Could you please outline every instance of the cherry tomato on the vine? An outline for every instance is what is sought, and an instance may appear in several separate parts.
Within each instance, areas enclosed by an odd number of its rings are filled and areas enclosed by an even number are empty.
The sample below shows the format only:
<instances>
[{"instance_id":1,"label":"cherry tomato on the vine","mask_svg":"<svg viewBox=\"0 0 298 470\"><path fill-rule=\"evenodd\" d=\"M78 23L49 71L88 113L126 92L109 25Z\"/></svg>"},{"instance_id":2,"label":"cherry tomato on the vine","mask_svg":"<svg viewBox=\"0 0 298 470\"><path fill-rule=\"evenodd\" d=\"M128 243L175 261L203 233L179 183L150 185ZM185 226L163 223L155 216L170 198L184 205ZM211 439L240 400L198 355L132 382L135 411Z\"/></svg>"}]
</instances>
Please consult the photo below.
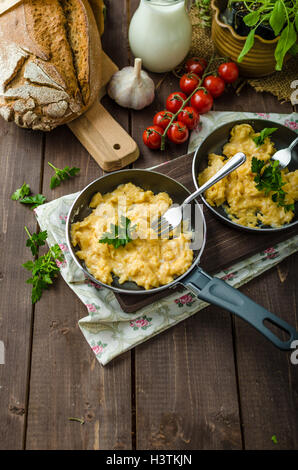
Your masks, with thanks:
<instances>
[{"instance_id":1,"label":"cherry tomato on the vine","mask_svg":"<svg viewBox=\"0 0 298 470\"><path fill-rule=\"evenodd\" d=\"M198 113L193 107L187 106L179 113L178 118L178 120L186 125L188 129L192 130L196 127L200 120L200 117Z\"/></svg>"},{"instance_id":2,"label":"cherry tomato on the vine","mask_svg":"<svg viewBox=\"0 0 298 470\"><path fill-rule=\"evenodd\" d=\"M221 78L227 83L231 83L235 82L238 78L239 74L239 70L237 65L233 62L222 63L218 68L218 73Z\"/></svg>"},{"instance_id":3,"label":"cherry tomato on the vine","mask_svg":"<svg viewBox=\"0 0 298 470\"><path fill-rule=\"evenodd\" d=\"M163 129L167 129L166 128L170 122L173 116L173 114L167 110L164 110L159 112L154 116L153 121L154 125L162 127Z\"/></svg>"},{"instance_id":4,"label":"cherry tomato on the vine","mask_svg":"<svg viewBox=\"0 0 298 470\"><path fill-rule=\"evenodd\" d=\"M204 71L207 66L207 61L203 58L197 57L193 57L189 59L188 59L185 65L186 70L190 73L192 72L196 74L200 77L202 76Z\"/></svg>"},{"instance_id":5,"label":"cherry tomato on the vine","mask_svg":"<svg viewBox=\"0 0 298 470\"><path fill-rule=\"evenodd\" d=\"M199 114L203 114L207 112L212 108L213 102L213 98L211 94L207 91L200 89L192 96L191 101L191 106L196 109Z\"/></svg>"},{"instance_id":6,"label":"cherry tomato on the vine","mask_svg":"<svg viewBox=\"0 0 298 470\"><path fill-rule=\"evenodd\" d=\"M162 127L154 125L155 126L151 126L147 127L143 133L143 141L145 145L151 149L159 149L161 145L161 137L164 132L164 130Z\"/></svg>"},{"instance_id":7,"label":"cherry tomato on the vine","mask_svg":"<svg viewBox=\"0 0 298 470\"><path fill-rule=\"evenodd\" d=\"M181 107L183 103L183 101L187 99L187 96L182 92L172 92L168 97L166 103L166 109L174 114L176 114L179 110Z\"/></svg>"},{"instance_id":8,"label":"cherry tomato on the vine","mask_svg":"<svg viewBox=\"0 0 298 470\"><path fill-rule=\"evenodd\" d=\"M217 98L223 94L225 87L225 83L223 79L219 77L212 75L208 75L204 80L203 85L211 94L214 98Z\"/></svg>"},{"instance_id":9,"label":"cherry tomato on the vine","mask_svg":"<svg viewBox=\"0 0 298 470\"><path fill-rule=\"evenodd\" d=\"M185 142L188 138L189 136L189 132L186 126L183 122L177 121L175 121L170 127L167 133L169 140L176 144L180 144Z\"/></svg>"},{"instance_id":10,"label":"cherry tomato on the vine","mask_svg":"<svg viewBox=\"0 0 298 470\"><path fill-rule=\"evenodd\" d=\"M187 73L182 76L180 80L180 87L182 91L188 95L189 95L198 87L200 79L200 77L194 73Z\"/></svg>"}]
</instances>

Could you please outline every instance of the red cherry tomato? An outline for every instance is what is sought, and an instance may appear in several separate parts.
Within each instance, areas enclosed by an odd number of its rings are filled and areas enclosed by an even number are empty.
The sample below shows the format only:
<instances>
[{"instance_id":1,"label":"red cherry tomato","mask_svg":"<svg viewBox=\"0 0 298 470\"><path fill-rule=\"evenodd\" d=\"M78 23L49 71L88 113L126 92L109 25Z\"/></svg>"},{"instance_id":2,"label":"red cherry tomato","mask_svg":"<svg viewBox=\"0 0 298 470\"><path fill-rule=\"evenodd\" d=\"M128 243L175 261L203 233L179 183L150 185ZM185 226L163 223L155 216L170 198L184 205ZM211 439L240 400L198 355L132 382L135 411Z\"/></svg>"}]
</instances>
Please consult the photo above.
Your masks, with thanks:
<instances>
[{"instance_id":1,"label":"red cherry tomato","mask_svg":"<svg viewBox=\"0 0 298 470\"><path fill-rule=\"evenodd\" d=\"M194 73L189 73L183 75L180 80L180 87L182 91L188 95L189 95L198 87L199 81L200 80L199 76Z\"/></svg>"},{"instance_id":2,"label":"red cherry tomato","mask_svg":"<svg viewBox=\"0 0 298 470\"><path fill-rule=\"evenodd\" d=\"M153 125L155 126L150 126L146 128L143 134L143 141L145 145L151 149L159 149L161 145L161 137L164 131L163 127Z\"/></svg>"},{"instance_id":3,"label":"red cherry tomato","mask_svg":"<svg viewBox=\"0 0 298 470\"><path fill-rule=\"evenodd\" d=\"M177 121L175 121L170 127L167 133L169 140L176 144L180 144L185 142L188 138L189 136L189 132L186 126L183 122Z\"/></svg>"},{"instance_id":4,"label":"red cherry tomato","mask_svg":"<svg viewBox=\"0 0 298 470\"><path fill-rule=\"evenodd\" d=\"M207 112L212 108L213 102L213 98L211 94L207 91L199 89L192 97L191 100L191 106L195 108L199 114L203 114Z\"/></svg>"},{"instance_id":5,"label":"red cherry tomato","mask_svg":"<svg viewBox=\"0 0 298 470\"><path fill-rule=\"evenodd\" d=\"M159 112L154 116L153 121L154 125L162 127L163 129L167 129L166 128L170 122L171 118L172 120L173 115L172 113L166 110L164 110Z\"/></svg>"},{"instance_id":6,"label":"red cherry tomato","mask_svg":"<svg viewBox=\"0 0 298 470\"><path fill-rule=\"evenodd\" d=\"M236 81L239 75L239 71L238 67L235 63L231 62L227 62L229 63L224 63L219 66L218 69L218 73L221 78L227 83L232 83Z\"/></svg>"},{"instance_id":7,"label":"red cherry tomato","mask_svg":"<svg viewBox=\"0 0 298 470\"><path fill-rule=\"evenodd\" d=\"M184 100L188 98L187 97L184 93L180 92L174 92L169 95L166 102L166 109L174 114L176 114L178 112L182 105Z\"/></svg>"},{"instance_id":8,"label":"red cherry tomato","mask_svg":"<svg viewBox=\"0 0 298 470\"><path fill-rule=\"evenodd\" d=\"M187 72L191 73L192 72L196 74L200 77L201 77L207 65L207 61L205 59L198 57L191 57L193 58L188 59L185 65Z\"/></svg>"},{"instance_id":9,"label":"red cherry tomato","mask_svg":"<svg viewBox=\"0 0 298 470\"><path fill-rule=\"evenodd\" d=\"M204 79L203 85L211 94L214 98L217 98L223 94L225 87L225 83L223 79L219 77L212 75L208 76Z\"/></svg>"},{"instance_id":10,"label":"red cherry tomato","mask_svg":"<svg viewBox=\"0 0 298 470\"><path fill-rule=\"evenodd\" d=\"M192 130L196 127L200 120L200 117L197 111L193 108L189 106L187 106L179 113L178 117L178 120L186 125L188 129Z\"/></svg>"}]
</instances>

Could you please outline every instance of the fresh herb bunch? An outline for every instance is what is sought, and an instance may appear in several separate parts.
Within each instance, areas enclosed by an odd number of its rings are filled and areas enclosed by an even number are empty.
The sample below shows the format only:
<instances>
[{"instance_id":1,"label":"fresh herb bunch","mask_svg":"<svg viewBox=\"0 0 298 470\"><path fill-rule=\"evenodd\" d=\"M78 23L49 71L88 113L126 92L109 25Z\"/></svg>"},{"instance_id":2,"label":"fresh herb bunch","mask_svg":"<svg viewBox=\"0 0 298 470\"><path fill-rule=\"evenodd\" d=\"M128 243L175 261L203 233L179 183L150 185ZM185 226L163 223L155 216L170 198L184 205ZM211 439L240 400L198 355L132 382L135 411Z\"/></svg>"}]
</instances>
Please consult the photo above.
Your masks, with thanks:
<instances>
[{"instance_id":1,"label":"fresh herb bunch","mask_svg":"<svg viewBox=\"0 0 298 470\"><path fill-rule=\"evenodd\" d=\"M30 194L31 191L29 185L25 183L20 187L22 188L19 188L12 194L11 199L14 200L18 200L22 199Z\"/></svg>"},{"instance_id":2,"label":"fresh herb bunch","mask_svg":"<svg viewBox=\"0 0 298 470\"><path fill-rule=\"evenodd\" d=\"M63 169L56 168L54 165L49 162L48 161L48 165L52 168L53 168L55 172L55 176L52 177L50 183L50 188L53 189L57 187L61 184L62 181L70 179L70 178L75 176L79 173L80 169L80 168L75 167L69 168L71 167L67 166Z\"/></svg>"},{"instance_id":3,"label":"fresh herb bunch","mask_svg":"<svg viewBox=\"0 0 298 470\"><path fill-rule=\"evenodd\" d=\"M298 22L298 4L297 0L229 0L228 6L230 7L233 3L243 3L245 7L248 11L247 15L243 17L244 22L247 26L252 28L249 33L243 48L238 57L238 62L242 62L244 57L254 45L255 35L256 29L262 24L270 25L273 30L276 37L280 36L275 49L276 70L282 70L283 61L287 51L297 56L298 52L297 40Z\"/></svg>"},{"instance_id":4,"label":"fresh herb bunch","mask_svg":"<svg viewBox=\"0 0 298 470\"><path fill-rule=\"evenodd\" d=\"M105 232L99 241L99 243L106 243L110 245L113 245L117 250L120 246L124 246L128 243L132 241L131 236L137 225L131 226L131 220L121 214L120 221L120 225L110 224L110 232Z\"/></svg>"},{"instance_id":5,"label":"fresh herb bunch","mask_svg":"<svg viewBox=\"0 0 298 470\"><path fill-rule=\"evenodd\" d=\"M21 188L18 189L12 194L11 199L14 200L19 200L20 203L25 204L29 204L31 209L32 210L36 208L37 206L42 205L46 201L46 197L40 194L29 196L31 192L30 186L28 184L24 183Z\"/></svg>"},{"instance_id":6,"label":"fresh herb bunch","mask_svg":"<svg viewBox=\"0 0 298 470\"><path fill-rule=\"evenodd\" d=\"M253 139L255 143L258 147L264 144L265 138L269 136L277 130L277 128L264 128L260 133L260 135L256 137L253 138Z\"/></svg>"},{"instance_id":7,"label":"fresh herb bunch","mask_svg":"<svg viewBox=\"0 0 298 470\"><path fill-rule=\"evenodd\" d=\"M278 160L274 161L271 160L268 165L265 161L252 157L251 171L256 174L254 180L256 184L256 188L260 191L264 191L266 196L268 196L270 192L274 192L271 197L274 202L278 204L278 206L284 207L284 210L287 211L294 210L294 204L285 204L285 200L286 192L282 188L286 183L282 179L282 174L280 169Z\"/></svg>"},{"instance_id":8,"label":"fresh herb bunch","mask_svg":"<svg viewBox=\"0 0 298 470\"><path fill-rule=\"evenodd\" d=\"M55 261L63 261L64 257L62 252L58 244L53 245L55 246L50 247L48 252L44 255L32 261L28 261L22 265L25 268L33 274L26 282L32 285L32 294L31 296L33 305L40 300L43 292L46 289L50 286L60 270ZM38 247L45 245L45 241L47 237L47 232L45 231L31 235L26 226L25 229L29 237L27 241L26 246L30 247L33 256L36 256L38 251Z\"/></svg>"}]
</instances>

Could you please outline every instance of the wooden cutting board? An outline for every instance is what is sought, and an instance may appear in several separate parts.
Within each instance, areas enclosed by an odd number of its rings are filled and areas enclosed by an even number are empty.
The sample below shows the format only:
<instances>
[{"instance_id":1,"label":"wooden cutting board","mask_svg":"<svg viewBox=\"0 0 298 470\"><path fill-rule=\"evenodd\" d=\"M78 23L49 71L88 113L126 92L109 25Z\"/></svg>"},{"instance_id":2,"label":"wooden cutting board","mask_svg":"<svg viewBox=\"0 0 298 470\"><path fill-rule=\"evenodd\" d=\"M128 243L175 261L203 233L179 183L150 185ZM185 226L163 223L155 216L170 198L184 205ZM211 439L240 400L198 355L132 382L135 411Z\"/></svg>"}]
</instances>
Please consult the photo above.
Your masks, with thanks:
<instances>
[{"instance_id":1,"label":"wooden cutting board","mask_svg":"<svg viewBox=\"0 0 298 470\"><path fill-rule=\"evenodd\" d=\"M105 108L101 105L100 101L106 93L106 86L112 76L118 69L111 59L102 51L102 84L98 100L81 116L68 124L69 127L81 143L101 167L105 171L113 171L121 169L136 160L139 156L139 150L137 144L132 138L112 117Z\"/></svg>"},{"instance_id":2,"label":"wooden cutting board","mask_svg":"<svg viewBox=\"0 0 298 470\"><path fill-rule=\"evenodd\" d=\"M253 255L263 250L289 238L298 232L297 228L291 228L285 231L274 233L267 233L261 232L255 233L251 233L236 229L223 223L218 219L204 206L204 213L207 225L207 243L201 259L200 266L207 272L214 274L219 271L232 265L238 261ZM168 163L158 166L153 170L169 176L185 185L192 193L195 189L192 179L192 165L193 153L188 155L183 156ZM174 289L168 289L155 294L141 295L129 295L115 294L120 305L125 312L131 313L173 293ZM184 288L180 286L175 290L181 290Z\"/></svg>"}]
</instances>

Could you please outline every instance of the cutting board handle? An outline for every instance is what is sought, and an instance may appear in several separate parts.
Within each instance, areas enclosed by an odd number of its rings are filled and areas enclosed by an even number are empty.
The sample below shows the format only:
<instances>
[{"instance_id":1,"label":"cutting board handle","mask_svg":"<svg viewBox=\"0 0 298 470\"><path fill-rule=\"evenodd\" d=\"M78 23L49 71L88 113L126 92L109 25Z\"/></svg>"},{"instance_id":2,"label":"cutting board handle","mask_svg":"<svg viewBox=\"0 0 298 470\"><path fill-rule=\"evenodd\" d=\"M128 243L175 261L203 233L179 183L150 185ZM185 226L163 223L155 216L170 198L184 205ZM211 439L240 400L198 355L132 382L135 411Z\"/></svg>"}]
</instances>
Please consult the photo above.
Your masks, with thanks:
<instances>
[{"instance_id":1,"label":"cutting board handle","mask_svg":"<svg viewBox=\"0 0 298 470\"><path fill-rule=\"evenodd\" d=\"M98 100L82 116L73 121L68 124L69 127L78 139L101 167L104 170L108 172L118 170L135 161L139 155L139 150L137 144L121 126L116 122Z\"/></svg>"}]
</instances>

